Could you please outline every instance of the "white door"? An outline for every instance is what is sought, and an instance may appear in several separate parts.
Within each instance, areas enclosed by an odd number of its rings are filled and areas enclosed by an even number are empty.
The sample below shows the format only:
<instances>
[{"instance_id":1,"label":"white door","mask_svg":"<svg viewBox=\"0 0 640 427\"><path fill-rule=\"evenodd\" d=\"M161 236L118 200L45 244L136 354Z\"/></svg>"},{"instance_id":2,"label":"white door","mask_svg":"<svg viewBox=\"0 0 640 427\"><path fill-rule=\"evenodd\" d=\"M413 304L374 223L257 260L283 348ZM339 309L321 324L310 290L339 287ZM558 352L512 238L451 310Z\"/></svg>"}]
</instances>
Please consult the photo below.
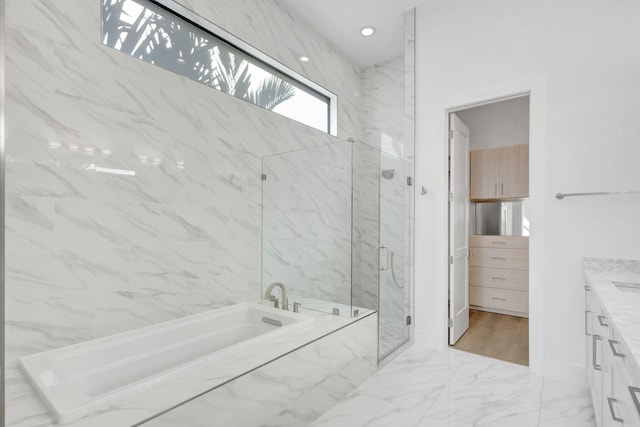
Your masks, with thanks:
<instances>
[{"instance_id":1,"label":"white door","mask_svg":"<svg viewBox=\"0 0 640 427\"><path fill-rule=\"evenodd\" d=\"M450 114L450 120L449 161L450 167L449 190L449 265L449 316L450 320L449 335L449 344L453 346L469 327L469 282L468 278L469 226L469 128L454 114Z\"/></svg>"}]
</instances>

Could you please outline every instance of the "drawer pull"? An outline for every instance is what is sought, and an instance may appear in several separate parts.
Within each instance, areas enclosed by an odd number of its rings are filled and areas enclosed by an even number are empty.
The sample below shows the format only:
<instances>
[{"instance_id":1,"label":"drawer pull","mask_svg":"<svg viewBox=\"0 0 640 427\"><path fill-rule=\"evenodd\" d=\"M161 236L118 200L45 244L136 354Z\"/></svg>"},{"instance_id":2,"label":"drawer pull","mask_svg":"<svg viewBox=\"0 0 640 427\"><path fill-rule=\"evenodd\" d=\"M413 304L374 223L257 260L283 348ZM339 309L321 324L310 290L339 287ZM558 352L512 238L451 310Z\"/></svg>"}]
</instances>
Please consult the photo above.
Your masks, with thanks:
<instances>
[{"instance_id":1,"label":"drawer pull","mask_svg":"<svg viewBox=\"0 0 640 427\"><path fill-rule=\"evenodd\" d=\"M491 244L500 245L506 245L506 242L496 241L492 241Z\"/></svg>"},{"instance_id":2,"label":"drawer pull","mask_svg":"<svg viewBox=\"0 0 640 427\"><path fill-rule=\"evenodd\" d=\"M640 416L640 401L638 395L640 392L640 388L634 387L632 386L628 386L631 395L635 406L638 413Z\"/></svg>"},{"instance_id":3,"label":"drawer pull","mask_svg":"<svg viewBox=\"0 0 640 427\"><path fill-rule=\"evenodd\" d=\"M507 302L505 301L508 301L504 298L501 298L493 297L490 299L494 300Z\"/></svg>"},{"instance_id":4,"label":"drawer pull","mask_svg":"<svg viewBox=\"0 0 640 427\"><path fill-rule=\"evenodd\" d=\"M607 397L608 404L612 420L620 423L624 423L624 420L616 415L613 407L614 403L617 404L618 400L610 397Z\"/></svg>"},{"instance_id":5,"label":"drawer pull","mask_svg":"<svg viewBox=\"0 0 640 427\"><path fill-rule=\"evenodd\" d=\"M609 343L614 356L623 358L626 357L625 354L618 352L614 345L620 344L620 342L619 341L608 339Z\"/></svg>"},{"instance_id":6,"label":"drawer pull","mask_svg":"<svg viewBox=\"0 0 640 427\"><path fill-rule=\"evenodd\" d=\"M586 291L591 291L591 287L587 285L585 285L584 288Z\"/></svg>"},{"instance_id":7,"label":"drawer pull","mask_svg":"<svg viewBox=\"0 0 640 427\"><path fill-rule=\"evenodd\" d=\"M609 325L606 321L606 316L598 315L597 317L599 322L601 326L608 327Z\"/></svg>"},{"instance_id":8,"label":"drawer pull","mask_svg":"<svg viewBox=\"0 0 640 427\"><path fill-rule=\"evenodd\" d=\"M491 257L492 260L499 260L506 261L506 258L504 257Z\"/></svg>"},{"instance_id":9,"label":"drawer pull","mask_svg":"<svg viewBox=\"0 0 640 427\"><path fill-rule=\"evenodd\" d=\"M491 277L492 280L506 281L508 279L501 277Z\"/></svg>"},{"instance_id":10,"label":"drawer pull","mask_svg":"<svg viewBox=\"0 0 640 427\"><path fill-rule=\"evenodd\" d=\"M591 335L588 331L588 324L589 314L593 313L587 309L585 312L585 335L587 336L591 336Z\"/></svg>"},{"instance_id":11,"label":"drawer pull","mask_svg":"<svg viewBox=\"0 0 640 427\"><path fill-rule=\"evenodd\" d=\"M592 347L592 353L593 369L599 371L603 370L601 365L597 363L597 346L596 342L602 340L602 337L599 336L594 334L593 336Z\"/></svg>"}]
</instances>

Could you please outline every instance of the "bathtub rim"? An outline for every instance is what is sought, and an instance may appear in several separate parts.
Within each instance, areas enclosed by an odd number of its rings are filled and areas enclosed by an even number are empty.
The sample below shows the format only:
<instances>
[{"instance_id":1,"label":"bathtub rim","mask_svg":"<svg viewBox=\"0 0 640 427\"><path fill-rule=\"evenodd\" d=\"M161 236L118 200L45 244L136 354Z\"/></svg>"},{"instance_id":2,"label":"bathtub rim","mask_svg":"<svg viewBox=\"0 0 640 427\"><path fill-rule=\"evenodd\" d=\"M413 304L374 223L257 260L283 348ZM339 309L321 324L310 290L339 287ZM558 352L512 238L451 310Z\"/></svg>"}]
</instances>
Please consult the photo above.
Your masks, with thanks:
<instances>
[{"instance_id":1,"label":"bathtub rim","mask_svg":"<svg viewBox=\"0 0 640 427\"><path fill-rule=\"evenodd\" d=\"M305 313L296 313L271 307L264 302L247 301L191 315L106 336L21 357L18 362L20 369L56 421L61 424L66 424L80 419L111 405L120 403L128 397L150 391L184 372L212 362L215 357L222 357L233 351L239 351L248 346L257 344L285 331L289 332L313 325L316 317ZM52 388L43 383L42 379L47 373L47 365L51 366L52 371L56 355L78 355L88 347L92 351L108 348L111 344L120 342L125 338L125 342L134 341L135 337L148 336L153 332L164 328L175 329L182 325L198 322L200 320L218 317L252 307L276 315L297 320L297 322L271 330L246 340L238 342L209 354L133 382L93 398L82 393L73 387L69 381L59 383L61 390L55 393L45 393Z\"/></svg>"}]
</instances>

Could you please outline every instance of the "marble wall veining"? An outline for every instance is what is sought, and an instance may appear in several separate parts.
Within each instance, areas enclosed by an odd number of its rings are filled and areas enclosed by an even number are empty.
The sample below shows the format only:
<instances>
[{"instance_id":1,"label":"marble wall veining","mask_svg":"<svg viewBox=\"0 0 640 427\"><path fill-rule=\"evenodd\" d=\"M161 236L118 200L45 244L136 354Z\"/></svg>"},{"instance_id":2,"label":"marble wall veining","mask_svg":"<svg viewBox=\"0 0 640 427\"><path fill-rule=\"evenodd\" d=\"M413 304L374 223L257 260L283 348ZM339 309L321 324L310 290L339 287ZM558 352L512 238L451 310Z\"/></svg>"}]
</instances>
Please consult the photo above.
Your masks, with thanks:
<instances>
[{"instance_id":1,"label":"marble wall veining","mask_svg":"<svg viewBox=\"0 0 640 427\"><path fill-rule=\"evenodd\" d=\"M351 305L352 181L353 144L349 140L328 145L269 156L263 159L263 248L262 252L263 274L263 292L272 281L285 283L290 302L301 301L296 297L301 297L342 304Z\"/></svg>"},{"instance_id":2,"label":"marble wall veining","mask_svg":"<svg viewBox=\"0 0 640 427\"><path fill-rule=\"evenodd\" d=\"M378 309L378 288L379 262L378 258L379 232L380 182L380 153L378 149L362 142L355 142L353 146L354 159L353 168L353 214L352 251L352 300L354 306Z\"/></svg>"},{"instance_id":3,"label":"marble wall veining","mask_svg":"<svg viewBox=\"0 0 640 427\"><path fill-rule=\"evenodd\" d=\"M335 138L101 45L100 38L100 1L6 0L7 143L6 202L6 419L9 426L49 425L47 411L16 367L18 357L178 317L227 304L260 297L260 246L261 160L263 156L331 143ZM339 95L339 137L360 136L360 112L355 94L359 92L359 71L276 1L183 0L185 6ZM296 61L302 52L313 60L305 65Z\"/></svg>"},{"instance_id":4,"label":"marble wall veining","mask_svg":"<svg viewBox=\"0 0 640 427\"><path fill-rule=\"evenodd\" d=\"M197 398L142 425L150 427L189 426L211 426L214 419L216 425L230 427L257 427L261 426L278 427L302 427L307 426L342 399L376 371L377 365L377 314L373 314L328 335Z\"/></svg>"},{"instance_id":5,"label":"marble wall veining","mask_svg":"<svg viewBox=\"0 0 640 427\"><path fill-rule=\"evenodd\" d=\"M379 150L379 170L394 170L389 179L379 175L379 229L374 231L379 238L379 245L388 248L382 250L381 262L389 264L387 269L379 271L379 290L380 346L381 355L386 355L409 338L409 329L406 324L406 316L410 314L409 298L410 278L410 223L408 216L411 211L412 187L407 185L407 177L412 177L412 166L413 140L412 133L406 133L412 128L413 120L408 127L407 108L412 105L407 85L414 81L406 73L407 54L363 70L362 77L362 91L363 127L364 141ZM406 48L411 59L411 45ZM389 256L384 260L388 250ZM369 230L369 234L373 234L373 230Z\"/></svg>"},{"instance_id":6,"label":"marble wall veining","mask_svg":"<svg viewBox=\"0 0 640 427\"><path fill-rule=\"evenodd\" d=\"M4 181L5 171L5 158L4 154L5 146L5 57L4 49L5 41L5 0L0 0L0 177L2 177L2 182L0 186L0 239L4 243L5 233L5 220L4 216L5 208ZM4 256L0 256L0 319L4 319L5 315L5 265ZM5 365L5 334L4 323L0 329L0 377L4 379ZM0 381L0 401L3 405L5 401L5 387L3 381ZM3 426L3 420L0 418L0 426Z\"/></svg>"}]
</instances>

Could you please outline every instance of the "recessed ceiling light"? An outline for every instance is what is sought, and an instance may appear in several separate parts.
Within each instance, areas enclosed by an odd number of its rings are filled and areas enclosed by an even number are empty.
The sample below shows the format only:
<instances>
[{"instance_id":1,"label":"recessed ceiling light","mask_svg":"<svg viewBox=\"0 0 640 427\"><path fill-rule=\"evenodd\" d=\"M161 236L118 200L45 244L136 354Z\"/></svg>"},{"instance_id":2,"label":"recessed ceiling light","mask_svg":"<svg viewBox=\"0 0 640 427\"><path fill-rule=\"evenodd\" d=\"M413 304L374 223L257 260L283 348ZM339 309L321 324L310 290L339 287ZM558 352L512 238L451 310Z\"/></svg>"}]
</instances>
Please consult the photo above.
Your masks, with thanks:
<instances>
[{"instance_id":1,"label":"recessed ceiling light","mask_svg":"<svg viewBox=\"0 0 640 427\"><path fill-rule=\"evenodd\" d=\"M360 30L360 34L365 37L369 37L376 33L376 28L372 26L365 26Z\"/></svg>"},{"instance_id":2,"label":"recessed ceiling light","mask_svg":"<svg viewBox=\"0 0 640 427\"><path fill-rule=\"evenodd\" d=\"M304 63L306 63L310 61L310 58L306 56L303 56L299 57L299 60Z\"/></svg>"}]
</instances>

